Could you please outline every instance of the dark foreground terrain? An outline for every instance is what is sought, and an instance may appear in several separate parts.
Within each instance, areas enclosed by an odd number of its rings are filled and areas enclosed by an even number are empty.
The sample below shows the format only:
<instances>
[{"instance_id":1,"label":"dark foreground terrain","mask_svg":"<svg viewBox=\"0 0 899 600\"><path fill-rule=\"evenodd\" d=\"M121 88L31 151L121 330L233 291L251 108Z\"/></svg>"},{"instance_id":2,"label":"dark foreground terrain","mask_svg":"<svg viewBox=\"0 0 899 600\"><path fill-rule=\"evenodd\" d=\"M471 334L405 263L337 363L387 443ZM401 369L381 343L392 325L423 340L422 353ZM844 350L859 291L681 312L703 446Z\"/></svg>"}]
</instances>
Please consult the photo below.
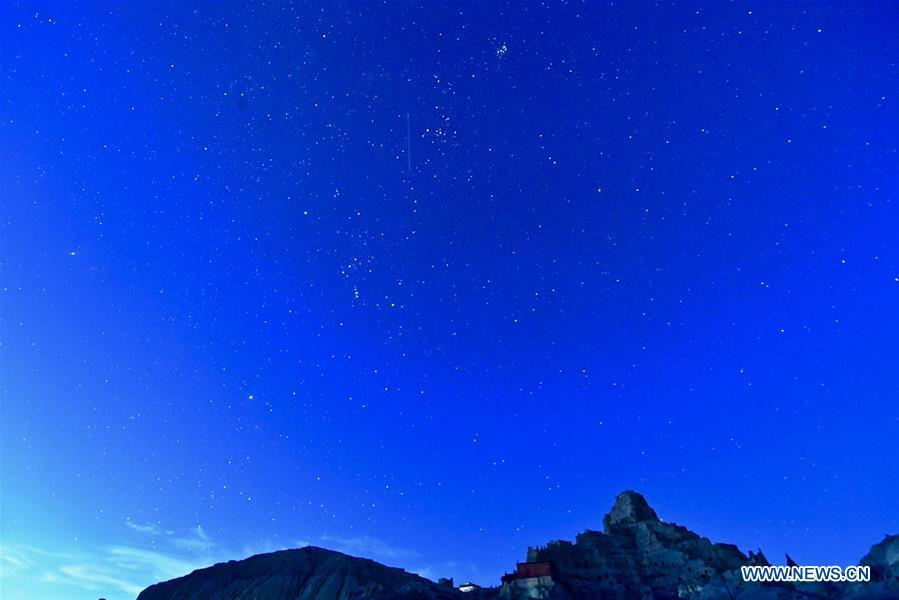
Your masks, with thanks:
<instances>
[{"instance_id":1,"label":"dark foreground terrain","mask_svg":"<svg viewBox=\"0 0 899 600\"><path fill-rule=\"evenodd\" d=\"M312 547L262 554L205 568L179 578L150 586L139 595L139 600L250 600L451 599L480 600L498 598L517 600L529 598L562 599L622 599L661 600L684 598L697 600L721 598L747 600L838 599L859 599L866 598L899 600L899 535L888 536L858 562L871 567L871 583L787 584L743 583L740 566L769 564L762 552L745 554L731 544L715 544L681 526L661 521L639 493L623 492L603 520L603 531L584 531L573 542L557 541L528 550L527 558L497 586L464 593L445 581L439 584L397 568L319 548Z\"/></svg>"}]
</instances>

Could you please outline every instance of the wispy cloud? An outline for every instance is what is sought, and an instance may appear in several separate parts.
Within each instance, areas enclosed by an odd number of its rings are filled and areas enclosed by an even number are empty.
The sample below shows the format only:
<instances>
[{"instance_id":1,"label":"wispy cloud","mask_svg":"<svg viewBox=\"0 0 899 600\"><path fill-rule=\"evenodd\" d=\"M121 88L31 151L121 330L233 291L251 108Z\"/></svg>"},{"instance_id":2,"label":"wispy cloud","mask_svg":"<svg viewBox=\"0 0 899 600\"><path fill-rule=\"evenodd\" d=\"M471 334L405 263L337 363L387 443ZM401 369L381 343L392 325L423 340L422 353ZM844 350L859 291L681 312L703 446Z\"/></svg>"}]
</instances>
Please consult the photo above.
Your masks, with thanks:
<instances>
[{"instance_id":1,"label":"wispy cloud","mask_svg":"<svg viewBox=\"0 0 899 600\"><path fill-rule=\"evenodd\" d=\"M141 533L151 535L159 535L161 532L158 526L150 523L146 524L139 524L134 522L130 520L125 521L126 526L135 531Z\"/></svg>"},{"instance_id":2,"label":"wispy cloud","mask_svg":"<svg viewBox=\"0 0 899 600\"><path fill-rule=\"evenodd\" d=\"M15 570L15 569L26 568L30 566L30 562L23 558L22 557L10 554L4 554L0 555L0 559L5 565L9 565L9 568Z\"/></svg>"},{"instance_id":3,"label":"wispy cloud","mask_svg":"<svg viewBox=\"0 0 899 600\"><path fill-rule=\"evenodd\" d=\"M49 550L25 544L11 544L4 542L0 547L0 573L4 578L4 590L14 596L50 597L50 592L35 594L20 593L20 590L35 590L35 582L42 582L62 591L80 589L100 593L108 598L119 596L132 598L148 585L181 576L219 561L231 558L199 525L179 535L152 524L141 524L126 519L125 526L144 537L152 537L152 547L148 549L141 544L127 544L96 546L70 551Z\"/></svg>"},{"instance_id":4,"label":"wispy cloud","mask_svg":"<svg viewBox=\"0 0 899 600\"><path fill-rule=\"evenodd\" d=\"M107 547L75 552L48 551L28 545L11 545L4 543L0 551L4 565L11 565L10 569L4 569L4 588L15 597L17 593L26 597L53 597L50 593L37 590L36 583L51 584L54 590L88 590L110 598L118 595L132 598L148 585L155 582L153 578L169 578L183 574L188 564L168 558L164 553L144 551L136 548Z\"/></svg>"},{"instance_id":5,"label":"wispy cloud","mask_svg":"<svg viewBox=\"0 0 899 600\"><path fill-rule=\"evenodd\" d=\"M198 552L209 551L213 549L215 545L208 535L199 524L195 528L191 529L187 535L178 537L173 537L171 540L172 545L178 548L194 552Z\"/></svg>"},{"instance_id":6,"label":"wispy cloud","mask_svg":"<svg viewBox=\"0 0 899 600\"><path fill-rule=\"evenodd\" d=\"M103 568L96 565L68 565L60 568L60 572L64 575L69 577L74 584L85 588L94 590L111 587L135 596L140 593L144 586L138 584L103 572Z\"/></svg>"},{"instance_id":7,"label":"wispy cloud","mask_svg":"<svg viewBox=\"0 0 899 600\"><path fill-rule=\"evenodd\" d=\"M110 562L123 570L138 572L142 571L152 573L156 582L184 575L192 571L210 565L205 558L176 556L170 553L139 548L131 546L113 545L104 548L104 553Z\"/></svg>"},{"instance_id":8,"label":"wispy cloud","mask_svg":"<svg viewBox=\"0 0 899 600\"><path fill-rule=\"evenodd\" d=\"M24 552L16 548L5 546L0 546L0 576L7 577L17 572L31 568L39 564L28 552Z\"/></svg>"},{"instance_id":9,"label":"wispy cloud","mask_svg":"<svg viewBox=\"0 0 899 600\"><path fill-rule=\"evenodd\" d=\"M349 536L324 535L319 538L321 546L351 555L360 556L387 563L406 562L419 558L419 553L415 551L393 545L373 537L367 536Z\"/></svg>"}]
</instances>

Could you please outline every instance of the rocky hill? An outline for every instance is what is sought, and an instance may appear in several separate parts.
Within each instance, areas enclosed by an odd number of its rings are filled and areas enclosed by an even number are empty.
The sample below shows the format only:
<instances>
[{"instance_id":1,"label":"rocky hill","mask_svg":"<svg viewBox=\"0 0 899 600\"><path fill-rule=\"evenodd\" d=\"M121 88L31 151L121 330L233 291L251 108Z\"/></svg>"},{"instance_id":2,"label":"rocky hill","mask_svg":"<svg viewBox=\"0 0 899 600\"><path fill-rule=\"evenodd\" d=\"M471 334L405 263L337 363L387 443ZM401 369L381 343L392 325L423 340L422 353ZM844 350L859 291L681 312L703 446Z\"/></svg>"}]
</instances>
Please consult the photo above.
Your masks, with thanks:
<instances>
[{"instance_id":1,"label":"rocky hill","mask_svg":"<svg viewBox=\"0 0 899 600\"><path fill-rule=\"evenodd\" d=\"M763 584L742 582L740 566L769 564L761 552L744 554L734 545L714 543L679 525L663 522L640 494L631 491L621 493L603 521L603 531L584 531L573 542L557 541L528 550L525 561L516 565L516 571L505 576L500 586L467 593L379 563L313 547L264 554L195 571L187 576L149 587L141 593L138 600L240 600L245 599L300 600L398 599L445 600L529 599L608 600L728 599L753 600L899 599L899 536L889 536L874 547L858 564L871 566L872 582L849 584Z\"/></svg>"},{"instance_id":2,"label":"rocky hill","mask_svg":"<svg viewBox=\"0 0 899 600\"><path fill-rule=\"evenodd\" d=\"M148 587L138 596L138 600L206 600L218 599L241 600L340 600L361 599L384 600L392 599L439 600L458 599L462 594L451 587L442 586L398 568L388 567L371 560L349 556L341 553L310 546L304 548L257 555L238 561L232 561L197 570L186 576Z\"/></svg>"}]
</instances>

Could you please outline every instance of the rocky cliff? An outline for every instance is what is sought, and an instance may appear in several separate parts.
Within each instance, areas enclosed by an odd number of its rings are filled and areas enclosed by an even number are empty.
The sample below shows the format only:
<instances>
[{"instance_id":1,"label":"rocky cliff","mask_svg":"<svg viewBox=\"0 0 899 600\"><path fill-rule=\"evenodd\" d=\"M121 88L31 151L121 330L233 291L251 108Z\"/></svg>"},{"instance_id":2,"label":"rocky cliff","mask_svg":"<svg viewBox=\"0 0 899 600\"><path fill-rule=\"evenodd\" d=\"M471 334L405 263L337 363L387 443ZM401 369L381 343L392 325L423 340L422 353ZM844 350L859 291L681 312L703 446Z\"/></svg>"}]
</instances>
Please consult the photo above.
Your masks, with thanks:
<instances>
[{"instance_id":1,"label":"rocky cliff","mask_svg":"<svg viewBox=\"0 0 899 600\"><path fill-rule=\"evenodd\" d=\"M501 586L467 593L379 563L313 547L264 554L195 571L187 576L149 587L141 593L138 600L224 600L261 599L284 600L414 599L427 600L547 599L570 600L662 600L686 598L694 600L724 599L759 600L899 599L899 536L888 536L858 562L871 567L872 582L851 584L763 584L742 582L740 566L769 564L761 552L744 554L734 545L714 543L679 525L662 521L641 495L631 491L621 493L603 521L603 531L584 531L573 542L558 541L528 550L525 564L520 564L515 572L504 577Z\"/></svg>"},{"instance_id":2,"label":"rocky cliff","mask_svg":"<svg viewBox=\"0 0 899 600\"><path fill-rule=\"evenodd\" d=\"M742 580L740 567L750 565L767 565L768 561L761 552L745 555L736 546L712 542L677 524L662 522L640 493L628 491L619 495L613 507L603 520L603 531L586 531L577 536L575 542L557 541L528 551L527 561L531 563L550 563L553 571L552 582L535 588L517 585L514 579L504 584L500 595L511 600L529 598L670 600L685 598L701 600L718 598L748 600L850 599L861 598L899 599L899 536L890 536L873 548L858 564L872 566L872 583L803 584L799 585L748 583Z\"/></svg>"},{"instance_id":3,"label":"rocky cliff","mask_svg":"<svg viewBox=\"0 0 899 600\"><path fill-rule=\"evenodd\" d=\"M604 519L604 532L587 531L578 535L575 542L560 541L529 550L528 561L548 561L553 565L558 583L567 598L654 598L658 599L690 597L710 588L727 597L728 589L735 588L740 566L750 564L750 558L731 545L715 544L681 526L662 522L643 497L635 492L624 492L618 496L616 503Z\"/></svg>"}]
</instances>

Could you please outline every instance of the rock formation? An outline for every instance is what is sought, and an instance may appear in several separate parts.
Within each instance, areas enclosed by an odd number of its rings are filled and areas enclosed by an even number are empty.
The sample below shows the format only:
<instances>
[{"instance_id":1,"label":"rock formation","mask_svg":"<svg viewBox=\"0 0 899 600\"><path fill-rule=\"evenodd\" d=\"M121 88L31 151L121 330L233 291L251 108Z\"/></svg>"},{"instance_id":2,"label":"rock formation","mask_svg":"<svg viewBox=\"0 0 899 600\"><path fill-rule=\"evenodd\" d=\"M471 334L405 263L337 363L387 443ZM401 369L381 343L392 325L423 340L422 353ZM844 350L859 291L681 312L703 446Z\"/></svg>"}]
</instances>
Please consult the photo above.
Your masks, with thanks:
<instances>
[{"instance_id":1,"label":"rock formation","mask_svg":"<svg viewBox=\"0 0 899 600\"><path fill-rule=\"evenodd\" d=\"M510 600L563 598L573 600L601 598L605 600L628 599L662 600L687 598L697 600L717 599L762 600L780 600L862 598L899 599L899 536L889 537L873 548L859 564L872 566L872 583L790 584L748 583L742 580L740 567L748 565L767 566L768 562L761 551L744 555L736 546L712 542L676 524L662 522L640 493L626 491L619 495L613 507L603 520L604 532L588 530L578 535L574 543L566 541L550 542L547 546L529 549L525 565L550 565L553 573L551 581L507 575L500 592L501 597ZM519 572L527 571L520 563Z\"/></svg>"},{"instance_id":2,"label":"rock formation","mask_svg":"<svg viewBox=\"0 0 899 600\"><path fill-rule=\"evenodd\" d=\"M888 583L893 583L899 585L899 535L893 535L891 536L886 536L884 540L874 546L860 561L860 565L870 566L872 570L872 579Z\"/></svg>"},{"instance_id":3,"label":"rock formation","mask_svg":"<svg viewBox=\"0 0 899 600\"><path fill-rule=\"evenodd\" d=\"M566 598L650 598L654 599L700 597L705 590L712 589L723 598L737 586L740 565L750 564L749 558L732 545L714 544L681 526L662 522L641 495L634 492L624 492L618 496L615 504L604 520L604 532L586 531L578 535L574 543L563 541L551 542L546 547L530 548L527 562L549 562L554 568L556 585L563 590Z\"/></svg>"}]
</instances>

